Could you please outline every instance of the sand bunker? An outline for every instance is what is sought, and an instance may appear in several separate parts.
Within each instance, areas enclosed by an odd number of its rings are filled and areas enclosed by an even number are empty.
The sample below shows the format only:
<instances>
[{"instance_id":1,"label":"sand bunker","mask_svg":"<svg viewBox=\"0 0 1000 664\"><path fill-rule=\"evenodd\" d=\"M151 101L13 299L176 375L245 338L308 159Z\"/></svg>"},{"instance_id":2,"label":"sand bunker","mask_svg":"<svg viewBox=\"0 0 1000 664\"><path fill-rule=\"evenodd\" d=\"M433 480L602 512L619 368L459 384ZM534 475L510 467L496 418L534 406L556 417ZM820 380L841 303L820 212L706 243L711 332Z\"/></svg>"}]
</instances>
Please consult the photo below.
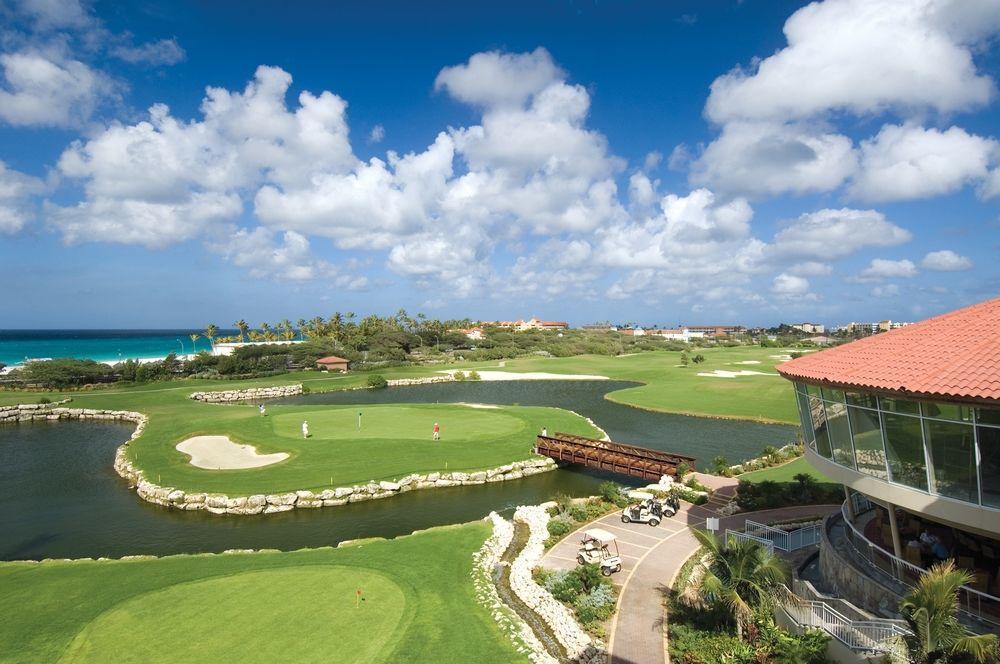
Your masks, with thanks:
<instances>
[{"instance_id":1,"label":"sand bunker","mask_svg":"<svg viewBox=\"0 0 1000 664\"><path fill-rule=\"evenodd\" d=\"M701 372L697 374L697 376L727 378L735 378L741 376L759 375L770 376L776 376L779 374L771 373L767 373L749 370L732 371L722 370L715 370L712 372Z\"/></svg>"},{"instance_id":2,"label":"sand bunker","mask_svg":"<svg viewBox=\"0 0 1000 664\"><path fill-rule=\"evenodd\" d=\"M480 409L499 409L500 405L479 403L455 402L457 403L454 405L460 405L471 408Z\"/></svg>"},{"instance_id":3,"label":"sand bunker","mask_svg":"<svg viewBox=\"0 0 1000 664\"><path fill-rule=\"evenodd\" d=\"M216 470L221 470L255 468L270 465L287 459L289 455L283 452L270 454L258 454L252 445L243 445L235 443L226 436L197 436L185 440L176 445L176 449L190 456L190 464L200 468Z\"/></svg>"},{"instance_id":4,"label":"sand bunker","mask_svg":"<svg viewBox=\"0 0 1000 664\"><path fill-rule=\"evenodd\" d=\"M515 372L483 370L485 371L478 371L481 381L537 380L609 380L607 376L575 374L560 374L541 372L527 372L523 373ZM456 370L449 370L438 372L451 375L454 374Z\"/></svg>"},{"instance_id":5,"label":"sand bunker","mask_svg":"<svg viewBox=\"0 0 1000 664\"><path fill-rule=\"evenodd\" d=\"M760 361L752 360L748 360L746 361L742 361L734 362L731 364L740 365L758 365L762 363Z\"/></svg>"}]
</instances>

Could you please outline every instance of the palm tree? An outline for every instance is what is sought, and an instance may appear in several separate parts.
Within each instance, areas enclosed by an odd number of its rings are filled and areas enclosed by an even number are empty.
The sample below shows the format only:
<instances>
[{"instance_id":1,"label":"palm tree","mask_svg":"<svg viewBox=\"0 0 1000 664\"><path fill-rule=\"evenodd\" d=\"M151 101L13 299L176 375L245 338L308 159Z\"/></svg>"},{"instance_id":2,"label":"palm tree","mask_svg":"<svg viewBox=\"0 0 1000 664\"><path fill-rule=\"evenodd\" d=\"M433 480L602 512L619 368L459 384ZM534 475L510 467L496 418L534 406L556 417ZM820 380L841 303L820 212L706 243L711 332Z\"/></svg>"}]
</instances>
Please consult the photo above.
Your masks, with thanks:
<instances>
[{"instance_id":1,"label":"palm tree","mask_svg":"<svg viewBox=\"0 0 1000 664\"><path fill-rule=\"evenodd\" d=\"M744 627L749 623L755 612L773 607L778 600L781 586L789 576L782 560L756 542L746 540L722 541L709 532L693 529L693 533L707 552L709 565L700 583L701 594L709 601L722 603L730 612L735 622L738 637L742 642Z\"/></svg>"},{"instance_id":2,"label":"palm tree","mask_svg":"<svg viewBox=\"0 0 1000 664\"><path fill-rule=\"evenodd\" d=\"M307 324L305 319L299 318L296 323L298 329L299 337L304 340L304 336L305 330Z\"/></svg>"},{"instance_id":3,"label":"palm tree","mask_svg":"<svg viewBox=\"0 0 1000 664\"><path fill-rule=\"evenodd\" d=\"M245 337L249 330L249 326L245 320L241 319L235 323L234 322L235 327L239 330L240 342L243 342Z\"/></svg>"},{"instance_id":4,"label":"palm tree","mask_svg":"<svg viewBox=\"0 0 1000 664\"><path fill-rule=\"evenodd\" d=\"M210 345L214 348L214 340L218 333L218 327L214 324L207 325L204 334L204 336L210 341Z\"/></svg>"},{"instance_id":5,"label":"palm tree","mask_svg":"<svg viewBox=\"0 0 1000 664\"><path fill-rule=\"evenodd\" d=\"M906 642L911 660L920 664L957 662L959 657L970 658L977 663L992 662L997 653L997 636L993 634L974 635L969 633L956 616L959 606L959 591L962 586L967 585L974 579L969 572L956 568L952 559L934 565L921 576L916 587L900 603L900 611L914 634Z\"/></svg>"},{"instance_id":6,"label":"palm tree","mask_svg":"<svg viewBox=\"0 0 1000 664\"><path fill-rule=\"evenodd\" d=\"M294 329L290 320L284 319L279 323L279 327L281 330L281 337L283 340L290 341L294 339L295 335Z\"/></svg>"},{"instance_id":7,"label":"palm tree","mask_svg":"<svg viewBox=\"0 0 1000 664\"><path fill-rule=\"evenodd\" d=\"M189 334L192 344L192 355L196 354L195 344L197 340L201 335L196 333Z\"/></svg>"}]
</instances>

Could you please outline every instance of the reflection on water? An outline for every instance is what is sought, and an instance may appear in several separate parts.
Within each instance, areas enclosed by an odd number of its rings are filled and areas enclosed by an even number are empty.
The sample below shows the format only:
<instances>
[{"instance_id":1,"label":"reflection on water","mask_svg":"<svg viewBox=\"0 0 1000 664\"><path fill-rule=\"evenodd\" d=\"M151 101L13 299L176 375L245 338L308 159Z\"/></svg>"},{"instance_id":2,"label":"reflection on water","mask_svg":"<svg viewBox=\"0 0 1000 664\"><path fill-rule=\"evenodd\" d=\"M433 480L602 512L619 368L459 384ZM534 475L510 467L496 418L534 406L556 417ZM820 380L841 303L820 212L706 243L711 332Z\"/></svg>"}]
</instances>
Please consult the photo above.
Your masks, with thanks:
<instances>
[{"instance_id":1,"label":"reflection on water","mask_svg":"<svg viewBox=\"0 0 1000 664\"><path fill-rule=\"evenodd\" d=\"M561 470L510 482L409 492L390 499L315 510L299 510L260 517L222 517L200 512L171 511L139 500L110 466L116 447L129 436L131 426L114 423L55 422L0 426L0 559L119 556L131 554L174 554L242 548L292 549L336 544L342 540L364 537L391 537L432 526L470 521L493 511L546 500L558 493L580 496L592 494L600 482L621 477L591 471ZM632 384L616 382L540 382L443 384L385 390L309 395L285 401L297 403L347 403L465 401L566 407L591 417L615 439L707 458L722 452L733 459L756 454L764 444L780 444L793 438L794 428L648 413L604 401L603 393Z\"/></svg>"}]
</instances>

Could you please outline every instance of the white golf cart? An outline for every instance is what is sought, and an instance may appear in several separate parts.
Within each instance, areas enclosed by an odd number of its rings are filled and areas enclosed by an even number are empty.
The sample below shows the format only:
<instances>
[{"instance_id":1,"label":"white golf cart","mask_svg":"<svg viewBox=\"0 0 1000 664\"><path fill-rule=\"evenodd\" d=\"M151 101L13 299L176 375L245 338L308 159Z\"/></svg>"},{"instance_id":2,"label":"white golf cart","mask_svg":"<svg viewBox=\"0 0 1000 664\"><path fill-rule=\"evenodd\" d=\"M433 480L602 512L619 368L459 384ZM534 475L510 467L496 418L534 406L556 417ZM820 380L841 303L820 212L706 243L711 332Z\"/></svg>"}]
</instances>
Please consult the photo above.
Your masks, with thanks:
<instances>
[{"instance_id":1,"label":"white golf cart","mask_svg":"<svg viewBox=\"0 0 1000 664\"><path fill-rule=\"evenodd\" d=\"M599 564L603 575L608 576L616 572L620 572L622 568L622 563L616 539L614 535L602 529L593 529L585 530L577 558L578 564ZM614 553L610 552L613 544Z\"/></svg>"},{"instance_id":2,"label":"white golf cart","mask_svg":"<svg viewBox=\"0 0 1000 664\"><path fill-rule=\"evenodd\" d=\"M658 526L662 519L672 517L678 509L678 504L675 498L671 497L659 499L651 493L640 491L630 491L628 497L637 501L624 509L621 514L621 522L626 523L634 522L648 524L653 527Z\"/></svg>"}]
</instances>

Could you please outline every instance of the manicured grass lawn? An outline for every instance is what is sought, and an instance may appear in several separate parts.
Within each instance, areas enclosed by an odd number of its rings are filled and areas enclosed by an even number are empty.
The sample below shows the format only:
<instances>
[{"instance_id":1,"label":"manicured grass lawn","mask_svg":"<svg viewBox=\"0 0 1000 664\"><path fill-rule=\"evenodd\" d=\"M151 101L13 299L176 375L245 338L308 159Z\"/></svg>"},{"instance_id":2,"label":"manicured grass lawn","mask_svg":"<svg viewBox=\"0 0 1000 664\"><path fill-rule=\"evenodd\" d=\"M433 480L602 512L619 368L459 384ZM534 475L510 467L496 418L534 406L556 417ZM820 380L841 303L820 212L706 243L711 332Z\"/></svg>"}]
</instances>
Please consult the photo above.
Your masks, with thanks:
<instances>
[{"instance_id":1,"label":"manicured grass lawn","mask_svg":"<svg viewBox=\"0 0 1000 664\"><path fill-rule=\"evenodd\" d=\"M378 541L347 548L247 555L177 556L155 560L50 562L42 564L0 563L0 586L9 609L0 624L0 662L272 662L277 661L398 662L527 661L498 630L487 609L476 604L470 576L473 555L489 534L489 526L479 522L427 531L390 541ZM361 588L364 599L356 609L356 590Z\"/></svg>"},{"instance_id":2,"label":"manicured grass lawn","mask_svg":"<svg viewBox=\"0 0 1000 664\"><path fill-rule=\"evenodd\" d=\"M792 383L777 375L775 368L779 361L771 356L785 354L787 350L755 347L692 349L690 355L702 354L706 360L699 365L680 366L680 352L647 352L622 357L582 356L567 358L537 358L510 360L506 362L505 371L545 371L555 373L578 373L603 375L611 378L644 382L643 386L613 392L607 397L614 401L651 410L715 417L729 417L798 424ZM729 371L749 370L773 375L756 375L727 378L698 376L718 369ZM737 364L740 362L759 362L759 364Z\"/></svg>"},{"instance_id":3,"label":"manicured grass lawn","mask_svg":"<svg viewBox=\"0 0 1000 664\"><path fill-rule=\"evenodd\" d=\"M560 409L535 407L507 407L487 409L445 404L341 406L270 406L267 417L261 417L253 405L224 406L193 403L183 411L184 418L154 418L142 438L130 446L133 458L151 480L164 486L237 495L328 488L435 471L474 471L531 458L535 435L543 428L592 436L598 432L581 417ZM208 470L191 466L188 456L175 450L176 443L193 434L228 434L234 441L256 445L258 453L287 452L291 457L271 466L238 470ZM441 441L431 440L434 421L441 425ZM301 421L309 421L310 439L302 439ZM357 430L357 413L362 411L362 428Z\"/></svg>"},{"instance_id":4,"label":"manicured grass lawn","mask_svg":"<svg viewBox=\"0 0 1000 664\"><path fill-rule=\"evenodd\" d=\"M830 479L818 471L801 456L785 464L739 475L738 479L745 479L751 482L757 483L765 481L786 482L793 482L795 474L807 474L813 476L819 483L831 483Z\"/></svg>"}]
</instances>

